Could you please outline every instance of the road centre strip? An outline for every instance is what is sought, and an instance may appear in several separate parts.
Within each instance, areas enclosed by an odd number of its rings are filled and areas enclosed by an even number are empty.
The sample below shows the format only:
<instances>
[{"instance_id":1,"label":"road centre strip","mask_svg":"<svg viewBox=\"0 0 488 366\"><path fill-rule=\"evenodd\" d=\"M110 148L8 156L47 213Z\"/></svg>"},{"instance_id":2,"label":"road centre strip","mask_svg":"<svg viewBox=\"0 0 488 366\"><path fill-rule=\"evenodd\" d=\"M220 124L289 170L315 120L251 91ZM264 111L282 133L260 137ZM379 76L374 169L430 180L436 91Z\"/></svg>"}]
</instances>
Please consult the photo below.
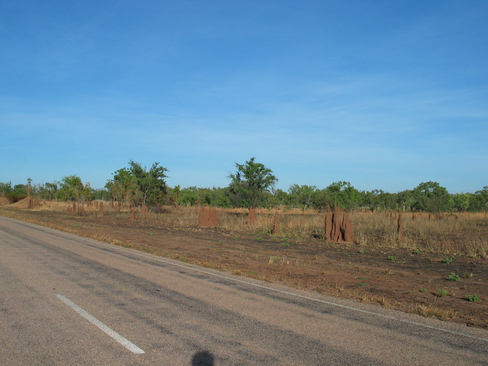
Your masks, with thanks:
<instances>
[{"instance_id":1,"label":"road centre strip","mask_svg":"<svg viewBox=\"0 0 488 366\"><path fill-rule=\"evenodd\" d=\"M101 322L83 309L64 296L59 294L55 295L67 305L75 311L80 315L89 321L110 336L130 351L135 354L144 354L145 352L141 349L113 330Z\"/></svg>"}]
</instances>

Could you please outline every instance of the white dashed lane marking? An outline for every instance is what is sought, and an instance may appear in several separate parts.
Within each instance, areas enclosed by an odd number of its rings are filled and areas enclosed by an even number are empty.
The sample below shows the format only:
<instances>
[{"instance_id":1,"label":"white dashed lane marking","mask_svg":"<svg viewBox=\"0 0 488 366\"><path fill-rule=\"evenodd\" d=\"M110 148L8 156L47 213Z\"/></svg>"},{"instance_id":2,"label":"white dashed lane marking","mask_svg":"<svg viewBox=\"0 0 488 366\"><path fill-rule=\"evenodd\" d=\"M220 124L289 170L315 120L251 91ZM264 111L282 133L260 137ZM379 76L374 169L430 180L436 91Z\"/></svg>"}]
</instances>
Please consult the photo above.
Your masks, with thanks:
<instances>
[{"instance_id":1,"label":"white dashed lane marking","mask_svg":"<svg viewBox=\"0 0 488 366\"><path fill-rule=\"evenodd\" d=\"M141 354L145 353L144 351L113 330L101 322L83 309L64 296L57 294L56 296L67 305L75 311L80 315L89 321L118 342L130 351L136 354Z\"/></svg>"}]
</instances>

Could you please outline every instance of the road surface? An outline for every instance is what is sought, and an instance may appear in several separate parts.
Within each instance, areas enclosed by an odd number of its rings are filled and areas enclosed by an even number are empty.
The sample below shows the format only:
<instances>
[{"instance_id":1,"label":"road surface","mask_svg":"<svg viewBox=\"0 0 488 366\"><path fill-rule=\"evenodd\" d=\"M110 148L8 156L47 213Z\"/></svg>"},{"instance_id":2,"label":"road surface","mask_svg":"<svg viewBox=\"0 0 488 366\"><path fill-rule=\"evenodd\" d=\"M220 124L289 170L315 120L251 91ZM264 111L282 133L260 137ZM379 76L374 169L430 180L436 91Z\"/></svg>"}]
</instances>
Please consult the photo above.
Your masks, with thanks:
<instances>
[{"instance_id":1,"label":"road surface","mask_svg":"<svg viewBox=\"0 0 488 366\"><path fill-rule=\"evenodd\" d=\"M488 331L402 313L370 305L350 302L232 275L108 244L8 218L0 217L0 365L13 365L488 365Z\"/></svg>"}]
</instances>

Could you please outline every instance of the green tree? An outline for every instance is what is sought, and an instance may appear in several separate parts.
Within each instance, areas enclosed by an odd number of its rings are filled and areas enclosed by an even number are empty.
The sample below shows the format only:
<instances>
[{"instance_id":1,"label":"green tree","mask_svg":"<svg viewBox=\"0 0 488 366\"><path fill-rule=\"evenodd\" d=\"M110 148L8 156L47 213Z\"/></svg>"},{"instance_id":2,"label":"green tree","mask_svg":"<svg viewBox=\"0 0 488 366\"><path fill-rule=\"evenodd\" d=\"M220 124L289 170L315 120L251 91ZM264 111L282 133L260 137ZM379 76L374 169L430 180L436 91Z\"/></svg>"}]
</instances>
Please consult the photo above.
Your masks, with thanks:
<instances>
[{"instance_id":1,"label":"green tree","mask_svg":"<svg viewBox=\"0 0 488 366\"><path fill-rule=\"evenodd\" d=\"M130 159L129 166L130 164L129 170L136 179L136 183L141 197L140 202L143 206L148 204L152 205L161 204L168 190L168 188L165 180L167 169L159 165L159 161L154 163L149 170Z\"/></svg>"},{"instance_id":2,"label":"green tree","mask_svg":"<svg viewBox=\"0 0 488 366\"><path fill-rule=\"evenodd\" d=\"M120 203L127 202L130 204L155 205L162 204L167 193L168 189L165 179L167 177L165 173L167 169L161 166L156 161L149 170L138 163L130 159L128 168L122 168L113 173L113 179L108 181L105 187L108 189L114 199Z\"/></svg>"},{"instance_id":3,"label":"green tree","mask_svg":"<svg viewBox=\"0 0 488 366\"><path fill-rule=\"evenodd\" d=\"M195 186L185 188L181 189L179 199L179 203L184 206L195 206L198 200L198 188Z\"/></svg>"},{"instance_id":4,"label":"green tree","mask_svg":"<svg viewBox=\"0 0 488 366\"><path fill-rule=\"evenodd\" d=\"M455 210L459 212L463 212L467 211L470 205L473 195L474 194L468 193L458 193L453 195L452 196L452 205Z\"/></svg>"},{"instance_id":5,"label":"green tree","mask_svg":"<svg viewBox=\"0 0 488 366\"><path fill-rule=\"evenodd\" d=\"M215 207L230 207L229 196L229 188L227 187L222 188L218 187L208 188L198 188L194 186L182 189L181 188L178 201L181 205L186 206L205 205Z\"/></svg>"},{"instance_id":6,"label":"green tree","mask_svg":"<svg viewBox=\"0 0 488 366\"><path fill-rule=\"evenodd\" d=\"M451 198L446 188L441 186L436 182L429 181L421 183L412 191L412 195L415 199L415 202L412 206L413 209L421 211L426 211L434 213L444 212L449 210L451 206Z\"/></svg>"},{"instance_id":7,"label":"green tree","mask_svg":"<svg viewBox=\"0 0 488 366\"><path fill-rule=\"evenodd\" d=\"M374 189L376 190L368 191L362 191L360 192L362 197L362 204L366 207L367 207L372 211L374 211L384 209L382 200L381 197L384 192L381 190Z\"/></svg>"},{"instance_id":8,"label":"green tree","mask_svg":"<svg viewBox=\"0 0 488 366\"><path fill-rule=\"evenodd\" d=\"M79 176L75 175L63 177L61 182L59 182L59 188L57 191L57 198L64 201L76 201L80 202L85 200L89 197L91 192L91 188L89 183L84 184Z\"/></svg>"},{"instance_id":9,"label":"green tree","mask_svg":"<svg viewBox=\"0 0 488 366\"><path fill-rule=\"evenodd\" d=\"M415 193L411 190L405 190L396 194L398 207L405 212L406 211L412 211L416 202Z\"/></svg>"},{"instance_id":10,"label":"green tree","mask_svg":"<svg viewBox=\"0 0 488 366\"><path fill-rule=\"evenodd\" d=\"M181 189L180 185L176 185L173 190L173 192L174 200L179 203L179 201L181 193Z\"/></svg>"},{"instance_id":11,"label":"green tree","mask_svg":"<svg viewBox=\"0 0 488 366\"><path fill-rule=\"evenodd\" d=\"M379 204L378 209L385 210L392 209L390 210L395 210L399 209L398 200L398 195L397 193L393 193L385 192L381 191L381 192L378 196Z\"/></svg>"},{"instance_id":12,"label":"green tree","mask_svg":"<svg viewBox=\"0 0 488 366\"><path fill-rule=\"evenodd\" d=\"M313 205L316 199L317 186L302 185L294 184L289 187L288 191L289 203L290 204L295 207L301 206L304 211L309 207Z\"/></svg>"},{"instance_id":13,"label":"green tree","mask_svg":"<svg viewBox=\"0 0 488 366\"><path fill-rule=\"evenodd\" d=\"M355 208L359 206L362 198L361 193L348 182L343 181L339 181L331 184L319 193L317 199L317 208L324 208L328 205L332 207L335 203L339 206L346 209L351 209Z\"/></svg>"},{"instance_id":14,"label":"green tree","mask_svg":"<svg viewBox=\"0 0 488 366\"><path fill-rule=\"evenodd\" d=\"M382 190L375 189L371 191L361 191L361 203L363 207L368 207L372 211L392 209L398 209L398 194L394 193L394 194L386 192Z\"/></svg>"},{"instance_id":15,"label":"green tree","mask_svg":"<svg viewBox=\"0 0 488 366\"><path fill-rule=\"evenodd\" d=\"M2 195L7 198L9 202L14 203L23 199L27 197L28 193L28 186L23 184L18 184L12 187L12 182L7 182L9 183L0 183L0 195Z\"/></svg>"},{"instance_id":16,"label":"green tree","mask_svg":"<svg viewBox=\"0 0 488 366\"><path fill-rule=\"evenodd\" d=\"M58 183L54 182L55 183L45 183L44 185L40 185L37 190L41 198L46 199L50 201L54 199L56 197L58 189Z\"/></svg>"},{"instance_id":17,"label":"green tree","mask_svg":"<svg viewBox=\"0 0 488 366\"><path fill-rule=\"evenodd\" d=\"M112 197L110 193L107 189L103 188L101 189L92 189L91 195L90 198L92 200L100 200L107 201L111 200Z\"/></svg>"},{"instance_id":18,"label":"green tree","mask_svg":"<svg viewBox=\"0 0 488 366\"><path fill-rule=\"evenodd\" d=\"M105 187L110 193L113 199L118 202L119 206L124 203L133 203L138 190L136 179L127 168L123 168L118 170L113 173L113 179L108 181Z\"/></svg>"},{"instance_id":19,"label":"green tree","mask_svg":"<svg viewBox=\"0 0 488 366\"><path fill-rule=\"evenodd\" d=\"M271 206L285 206L290 204L289 194L281 189L277 189L273 192L273 196L271 198Z\"/></svg>"},{"instance_id":20,"label":"green tree","mask_svg":"<svg viewBox=\"0 0 488 366\"><path fill-rule=\"evenodd\" d=\"M242 164L236 163L237 172L233 173L228 176L231 180L229 187L229 199L232 206L237 207L258 207L266 205L266 201L271 192L278 180L273 174L272 170L264 166L263 164L255 162L255 158L254 157Z\"/></svg>"},{"instance_id":21,"label":"green tree","mask_svg":"<svg viewBox=\"0 0 488 366\"><path fill-rule=\"evenodd\" d=\"M484 186L482 190L476 191L472 198L470 202L469 210L472 211L488 211L488 186Z\"/></svg>"},{"instance_id":22,"label":"green tree","mask_svg":"<svg viewBox=\"0 0 488 366\"><path fill-rule=\"evenodd\" d=\"M29 195L29 187L25 184L16 184L12 190L8 195L8 197L12 202L16 202L21 200L25 198Z\"/></svg>"},{"instance_id":23,"label":"green tree","mask_svg":"<svg viewBox=\"0 0 488 366\"><path fill-rule=\"evenodd\" d=\"M207 192L207 200L208 204L214 207L231 207L231 205L229 199L229 188L227 187L222 188L218 187L211 187L213 188L208 191Z\"/></svg>"},{"instance_id":24,"label":"green tree","mask_svg":"<svg viewBox=\"0 0 488 366\"><path fill-rule=\"evenodd\" d=\"M1 182L0 183L0 194L4 195L12 191L12 183L10 182L5 183Z\"/></svg>"},{"instance_id":25,"label":"green tree","mask_svg":"<svg viewBox=\"0 0 488 366\"><path fill-rule=\"evenodd\" d=\"M91 190L90 183L83 183L80 177L76 175L71 176L63 177L61 182L59 182L59 188L57 191L57 198L60 200L71 201L75 201L79 204L77 205L78 215L82 215L84 202L89 199L91 194Z\"/></svg>"}]
</instances>

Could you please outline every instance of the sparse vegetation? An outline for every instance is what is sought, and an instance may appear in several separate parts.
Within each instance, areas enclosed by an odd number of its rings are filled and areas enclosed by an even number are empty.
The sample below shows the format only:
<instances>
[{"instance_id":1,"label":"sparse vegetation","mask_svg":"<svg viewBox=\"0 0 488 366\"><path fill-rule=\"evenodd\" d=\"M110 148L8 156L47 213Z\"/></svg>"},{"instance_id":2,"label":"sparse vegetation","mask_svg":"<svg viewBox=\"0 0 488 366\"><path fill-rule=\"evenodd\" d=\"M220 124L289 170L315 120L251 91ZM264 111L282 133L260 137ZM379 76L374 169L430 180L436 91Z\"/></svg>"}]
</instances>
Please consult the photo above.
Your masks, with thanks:
<instances>
[{"instance_id":1,"label":"sparse vegetation","mask_svg":"<svg viewBox=\"0 0 488 366\"><path fill-rule=\"evenodd\" d=\"M441 297L447 296L449 292L447 291L449 290L443 289L439 289L438 292L438 296Z\"/></svg>"},{"instance_id":2,"label":"sparse vegetation","mask_svg":"<svg viewBox=\"0 0 488 366\"><path fill-rule=\"evenodd\" d=\"M473 303L480 301L480 300L479 296L475 294L476 295L468 295L468 297L467 297L470 302L475 302Z\"/></svg>"},{"instance_id":3,"label":"sparse vegetation","mask_svg":"<svg viewBox=\"0 0 488 366\"><path fill-rule=\"evenodd\" d=\"M67 212L68 203L37 199L33 203L26 199L6 208L0 208L2 214L42 221L44 216L46 225L78 234L90 236L118 245L137 249L200 265L271 282L279 280L292 286L329 293L342 296L379 303L381 296L386 307L412 309L411 301L435 301L435 307L416 312L447 319L458 312L465 318L470 311L478 311L476 321L477 326L488 326L487 312L482 311L483 301L475 307L470 304L488 296L480 285L487 279L482 269L488 257L488 215L484 213L447 213L402 215L403 234L400 239L397 233L398 212L348 211L356 236L355 243L340 244L324 240L324 212L312 209L282 207L257 209L255 221L249 225L247 208L217 208L219 223L215 229L207 230L198 227L200 206L181 207L176 204L186 190L168 189L166 202L174 205L152 206L145 214L142 207L114 202L86 200L82 217ZM177 240L178 246L161 244L169 236ZM206 236L204 250L198 250L196 242ZM279 231L273 232L275 212L279 212L278 219ZM453 287L448 281L462 281L462 286ZM357 277L359 272L368 274L369 280ZM268 191L267 202L272 202L273 195ZM225 191L208 190L216 194ZM439 299L449 295L449 301ZM462 306L469 306L470 310L462 310ZM468 293L476 291L477 297Z\"/></svg>"},{"instance_id":4,"label":"sparse vegetation","mask_svg":"<svg viewBox=\"0 0 488 366\"><path fill-rule=\"evenodd\" d=\"M460 276L455 273L452 273L448 275L448 279L451 281L458 281L460 280Z\"/></svg>"}]
</instances>

